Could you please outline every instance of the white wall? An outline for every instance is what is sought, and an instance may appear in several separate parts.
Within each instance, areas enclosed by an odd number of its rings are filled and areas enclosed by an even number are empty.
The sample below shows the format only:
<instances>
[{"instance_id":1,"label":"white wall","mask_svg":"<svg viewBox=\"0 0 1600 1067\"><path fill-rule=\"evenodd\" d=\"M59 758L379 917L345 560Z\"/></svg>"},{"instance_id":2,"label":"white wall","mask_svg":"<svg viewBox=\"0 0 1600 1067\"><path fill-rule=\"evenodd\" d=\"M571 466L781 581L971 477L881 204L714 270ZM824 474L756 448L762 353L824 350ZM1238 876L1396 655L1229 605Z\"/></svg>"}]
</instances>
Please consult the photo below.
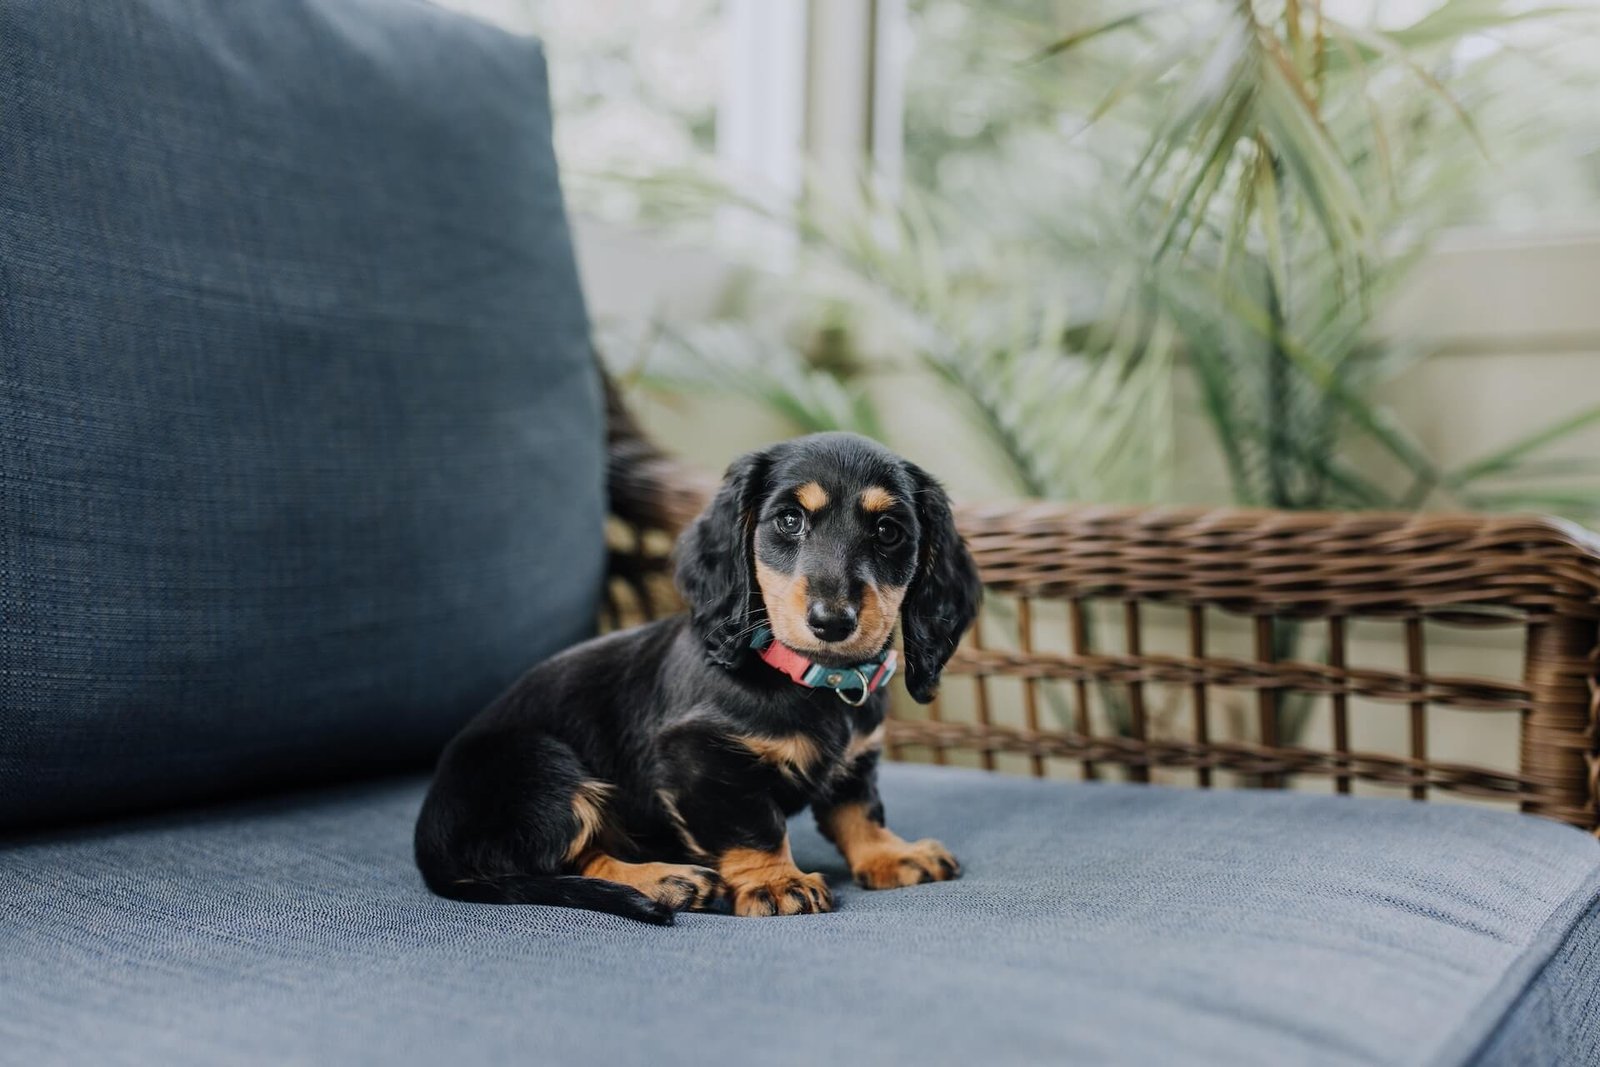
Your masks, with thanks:
<instances>
[{"instance_id":1,"label":"white wall","mask_svg":"<svg viewBox=\"0 0 1600 1067\"><path fill-rule=\"evenodd\" d=\"M1389 329L1428 338L1439 352L1395 385L1388 399L1431 451L1447 464L1470 460L1563 417L1600 403L1600 233L1510 237L1467 232L1454 235L1429 257L1386 321ZM1562 454L1600 457L1600 429L1593 429L1558 449Z\"/></svg>"}]
</instances>

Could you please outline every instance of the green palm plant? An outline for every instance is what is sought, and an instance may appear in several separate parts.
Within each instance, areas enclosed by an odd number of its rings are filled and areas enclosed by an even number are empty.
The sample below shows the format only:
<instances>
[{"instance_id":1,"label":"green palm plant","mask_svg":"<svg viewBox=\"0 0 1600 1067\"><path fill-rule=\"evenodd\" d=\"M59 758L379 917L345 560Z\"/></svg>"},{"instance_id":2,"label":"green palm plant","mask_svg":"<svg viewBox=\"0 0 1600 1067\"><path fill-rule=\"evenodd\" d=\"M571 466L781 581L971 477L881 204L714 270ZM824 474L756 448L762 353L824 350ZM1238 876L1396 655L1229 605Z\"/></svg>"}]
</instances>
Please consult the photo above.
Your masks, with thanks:
<instances>
[{"instance_id":1,"label":"green palm plant","mask_svg":"<svg viewBox=\"0 0 1600 1067\"><path fill-rule=\"evenodd\" d=\"M1600 420L1598 405L1455 469L1442 469L1375 398L1375 389L1425 353L1375 340L1373 312L1408 274L1452 206L1471 194L1478 159L1491 151L1452 81L1470 87L1470 72L1452 70L1451 53L1467 36L1557 14L1564 9L1510 10L1499 0L1448 0L1409 26L1387 29L1335 20L1317 0L1219 0L1209 3L1158 4L1114 14L1053 41L1036 59L1050 62L1116 33L1143 32L1150 43L1125 77L1092 108L1090 122L1103 121L1119 108L1141 108L1149 133L1127 172L1130 254L1141 263L1146 299L1135 313L1175 323L1236 501L1287 508L1413 508L1432 504L1533 506L1591 517L1600 511L1600 493L1529 484L1542 470L1540 452ZM1388 469L1363 469L1350 459L1354 445L1377 449ZM1517 478L1515 490L1488 484Z\"/></svg>"},{"instance_id":2,"label":"green palm plant","mask_svg":"<svg viewBox=\"0 0 1600 1067\"><path fill-rule=\"evenodd\" d=\"M1091 330L1079 345L1068 342L1071 286L1046 253L1033 255L990 240L973 220L931 195L908 189L891 198L869 180L814 198L777 215L797 243L797 262L775 283L740 274L731 299L712 320L684 326L659 323L629 378L642 386L671 394L716 389L758 401L796 431L847 429L883 437L884 419L871 398L870 373L886 359L863 360L854 352L860 336L871 335L901 364L942 384L941 405L964 417L990 447L998 470L1012 480L1011 491L1042 498L1142 501L1162 498L1173 466L1172 363L1178 345L1170 327L1131 335L1111 330ZM678 174L650 181L688 215L735 203L746 210L773 213L765 201L703 176ZM786 304L807 329L797 330L781 316L752 311ZM1137 300L1137 277L1124 271L1118 299Z\"/></svg>"}]
</instances>

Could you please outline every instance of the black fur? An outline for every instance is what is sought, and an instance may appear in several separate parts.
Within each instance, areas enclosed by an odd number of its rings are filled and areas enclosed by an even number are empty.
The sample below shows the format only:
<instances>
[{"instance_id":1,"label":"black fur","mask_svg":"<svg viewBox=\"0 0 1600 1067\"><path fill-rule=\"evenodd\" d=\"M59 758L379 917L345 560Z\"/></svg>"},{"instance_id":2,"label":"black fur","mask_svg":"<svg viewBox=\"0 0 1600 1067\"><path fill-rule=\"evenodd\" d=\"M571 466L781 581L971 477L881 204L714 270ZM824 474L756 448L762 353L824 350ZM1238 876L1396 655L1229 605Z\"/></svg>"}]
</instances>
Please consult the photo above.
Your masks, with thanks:
<instances>
[{"instance_id":1,"label":"black fur","mask_svg":"<svg viewBox=\"0 0 1600 1067\"><path fill-rule=\"evenodd\" d=\"M931 699L945 663L977 610L980 592L975 566L954 527L945 493L926 473L866 439L846 434L821 434L780 444L735 461L713 503L685 534L678 549L677 575L689 612L587 642L538 665L473 720L446 748L416 827L416 860L428 886L441 895L474 902L553 904L594 909L666 925L684 901L659 900L620 882L577 876L584 859L571 854L582 824L572 802L584 783L602 783L603 821L582 855L715 868L733 850L778 851L786 839L786 817L811 804L821 821L841 804L862 805L878 826L884 819L875 784L878 753L862 744L884 720L885 690L852 708L832 690L801 687L748 651L754 628L765 624L809 646L796 649L814 661L843 667L870 658L892 640L893 617L885 612L881 640L866 631L871 610L904 589L901 611L909 691L919 702ZM778 580L804 579L809 603L861 615L855 635L830 644L803 632L791 609L765 603L756 570L758 564ZM816 756L790 765L760 754L768 744L786 744ZM827 493L828 506L812 510L797 505L797 488L814 483ZM861 494L874 486L896 501L890 512L867 511ZM791 893L802 910L821 910L801 887ZM790 533L798 510L804 530Z\"/></svg>"},{"instance_id":2,"label":"black fur","mask_svg":"<svg viewBox=\"0 0 1600 1067\"><path fill-rule=\"evenodd\" d=\"M906 463L907 472L915 483L922 534L919 564L902 609L904 647L906 655L906 685L912 697L920 703L930 703L937 688L942 670L974 615L981 596L979 578L968 551L956 531L948 499L939 484L919 467Z\"/></svg>"},{"instance_id":3,"label":"black fur","mask_svg":"<svg viewBox=\"0 0 1600 1067\"><path fill-rule=\"evenodd\" d=\"M759 606L751 555L752 530L770 460L766 451L743 455L727 469L723 484L704 513L687 530L678 547L677 581L688 607L692 626L705 643L708 657L712 664L730 669L743 661L749 640L750 619Z\"/></svg>"}]
</instances>

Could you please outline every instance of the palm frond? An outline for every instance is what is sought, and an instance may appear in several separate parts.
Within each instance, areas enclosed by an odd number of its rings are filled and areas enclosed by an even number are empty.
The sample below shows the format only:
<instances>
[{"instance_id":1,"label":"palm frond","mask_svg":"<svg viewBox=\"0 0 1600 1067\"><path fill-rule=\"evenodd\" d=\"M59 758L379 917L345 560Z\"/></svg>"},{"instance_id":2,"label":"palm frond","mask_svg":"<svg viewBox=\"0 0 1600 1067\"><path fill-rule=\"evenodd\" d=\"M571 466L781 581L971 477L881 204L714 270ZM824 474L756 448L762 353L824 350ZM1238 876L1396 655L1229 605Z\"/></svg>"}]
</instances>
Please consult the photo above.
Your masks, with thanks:
<instances>
[{"instance_id":1,"label":"palm frond","mask_svg":"<svg viewBox=\"0 0 1600 1067\"><path fill-rule=\"evenodd\" d=\"M1078 29L1048 44L1034 55L1033 60L1038 61L1052 57L1073 49L1091 40L1122 29L1138 25L1154 15L1175 10L1182 0L1169 0L1165 3L1145 5L1130 12L1117 15Z\"/></svg>"},{"instance_id":2,"label":"palm frond","mask_svg":"<svg viewBox=\"0 0 1600 1067\"><path fill-rule=\"evenodd\" d=\"M1523 465L1531 455L1600 423L1600 404L1582 410L1526 435L1499 449L1443 476L1442 483L1447 489L1460 490L1486 478L1505 475Z\"/></svg>"}]
</instances>

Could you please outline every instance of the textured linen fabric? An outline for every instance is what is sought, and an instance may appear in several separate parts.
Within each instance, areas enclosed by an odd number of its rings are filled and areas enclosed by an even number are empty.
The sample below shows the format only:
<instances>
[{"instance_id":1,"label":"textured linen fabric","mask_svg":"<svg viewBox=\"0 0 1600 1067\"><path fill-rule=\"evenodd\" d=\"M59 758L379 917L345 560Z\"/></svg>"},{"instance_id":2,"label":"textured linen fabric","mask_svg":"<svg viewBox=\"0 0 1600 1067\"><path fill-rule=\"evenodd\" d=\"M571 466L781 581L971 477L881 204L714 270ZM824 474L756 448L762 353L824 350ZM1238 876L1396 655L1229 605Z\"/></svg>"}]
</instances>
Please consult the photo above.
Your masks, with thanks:
<instances>
[{"instance_id":1,"label":"textured linen fabric","mask_svg":"<svg viewBox=\"0 0 1600 1067\"><path fill-rule=\"evenodd\" d=\"M854 888L806 818L792 826L798 862L829 873L840 907L831 915L760 919L688 914L664 930L584 911L463 904L430 897L410 864L410 834L423 783L393 782L11 841L0 857L0 1048L26 1063L385 1062L920 1063L1457 1064L1477 1055L1486 1036L1517 1025L1504 1048L1593 1048L1600 1020L1568 986L1600 937L1594 909L1600 846L1576 830L1512 813L1395 801L1038 782L957 770L890 766L883 777L890 822L906 836L939 836L967 865L961 881L872 894Z\"/></svg>"},{"instance_id":2,"label":"textured linen fabric","mask_svg":"<svg viewBox=\"0 0 1600 1067\"><path fill-rule=\"evenodd\" d=\"M603 415L552 151L544 64L538 44L410 0L95 0L0 0L0 825L56 820L399 765L420 766L465 719L531 663L587 634L603 575Z\"/></svg>"},{"instance_id":3,"label":"textured linen fabric","mask_svg":"<svg viewBox=\"0 0 1600 1067\"><path fill-rule=\"evenodd\" d=\"M1522 965L1507 974L1474 1025L1470 1025L1436 1058L1436 1065L1455 1064L1464 1058L1481 1067L1526 1067L1530 1065L1600 1065L1600 902L1600 885L1594 893L1575 896L1569 906L1547 923L1538 940L1524 955ZM1478 1049L1476 1055L1463 1056L1467 1049ZM1496 1010L1502 1003L1510 1006L1506 1012Z\"/></svg>"}]
</instances>

